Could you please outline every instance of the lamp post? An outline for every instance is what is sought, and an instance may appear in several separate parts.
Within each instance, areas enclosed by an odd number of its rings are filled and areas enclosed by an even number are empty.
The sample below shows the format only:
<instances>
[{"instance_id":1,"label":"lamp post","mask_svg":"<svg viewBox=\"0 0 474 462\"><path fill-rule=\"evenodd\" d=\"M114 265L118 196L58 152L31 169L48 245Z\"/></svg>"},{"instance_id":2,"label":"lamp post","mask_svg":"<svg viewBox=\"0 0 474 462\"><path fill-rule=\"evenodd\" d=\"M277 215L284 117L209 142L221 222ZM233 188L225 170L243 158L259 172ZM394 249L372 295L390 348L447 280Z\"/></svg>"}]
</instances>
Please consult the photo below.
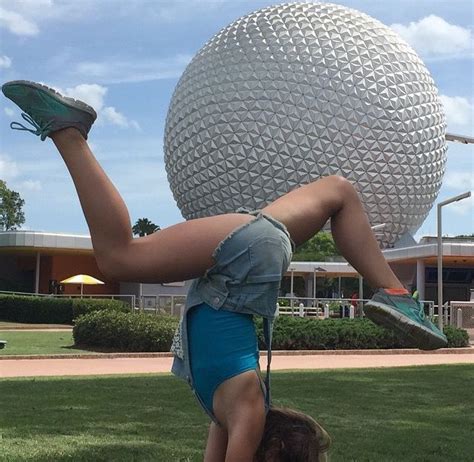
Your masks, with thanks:
<instances>
[{"instance_id":1,"label":"lamp post","mask_svg":"<svg viewBox=\"0 0 474 462\"><path fill-rule=\"evenodd\" d=\"M437 279L438 285L438 327L442 332L443 326L443 315L442 311L443 301L443 285L442 270L443 266L442 259L443 255L442 238L442 207L451 203L456 202L472 196L470 191L451 198L437 204L437 263L438 275Z\"/></svg>"}]
</instances>

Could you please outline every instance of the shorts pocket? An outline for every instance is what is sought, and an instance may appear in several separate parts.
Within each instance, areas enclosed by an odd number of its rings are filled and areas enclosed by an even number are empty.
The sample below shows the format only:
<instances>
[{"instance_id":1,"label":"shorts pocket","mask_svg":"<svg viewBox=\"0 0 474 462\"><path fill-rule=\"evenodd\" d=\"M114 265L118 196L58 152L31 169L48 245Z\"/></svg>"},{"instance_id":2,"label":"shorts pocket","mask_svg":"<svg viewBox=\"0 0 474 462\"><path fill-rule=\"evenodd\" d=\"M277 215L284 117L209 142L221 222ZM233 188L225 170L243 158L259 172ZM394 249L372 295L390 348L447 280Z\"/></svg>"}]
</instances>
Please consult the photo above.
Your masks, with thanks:
<instances>
[{"instance_id":1,"label":"shorts pocket","mask_svg":"<svg viewBox=\"0 0 474 462\"><path fill-rule=\"evenodd\" d=\"M249 247L250 266L245 283L252 284L262 284L280 281L286 269L284 268L285 256L286 253L282 241L280 237L264 236L251 243Z\"/></svg>"}]
</instances>

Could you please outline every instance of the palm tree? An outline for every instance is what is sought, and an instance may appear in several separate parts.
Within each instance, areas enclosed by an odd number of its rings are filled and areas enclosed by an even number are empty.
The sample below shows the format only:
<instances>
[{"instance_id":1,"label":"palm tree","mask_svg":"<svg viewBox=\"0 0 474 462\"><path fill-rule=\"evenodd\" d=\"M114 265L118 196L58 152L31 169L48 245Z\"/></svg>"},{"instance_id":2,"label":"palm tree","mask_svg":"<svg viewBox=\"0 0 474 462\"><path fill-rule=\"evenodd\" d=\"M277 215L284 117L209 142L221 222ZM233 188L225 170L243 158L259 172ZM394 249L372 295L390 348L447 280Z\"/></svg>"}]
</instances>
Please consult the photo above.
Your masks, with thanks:
<instances>
[{"instance_id":1,"label":"palm tree","mask_svg":"<svg viewBox=\"0 0 474 462\"><path fill-rule=\"evenodd\" d=\"M141 218L137 220L135 224L132 228L133 235L137 235L141 237L148 235L160 230L160 226L157 225L150 221L149 219L145 218Z\"/></svg>"}]
</instances>

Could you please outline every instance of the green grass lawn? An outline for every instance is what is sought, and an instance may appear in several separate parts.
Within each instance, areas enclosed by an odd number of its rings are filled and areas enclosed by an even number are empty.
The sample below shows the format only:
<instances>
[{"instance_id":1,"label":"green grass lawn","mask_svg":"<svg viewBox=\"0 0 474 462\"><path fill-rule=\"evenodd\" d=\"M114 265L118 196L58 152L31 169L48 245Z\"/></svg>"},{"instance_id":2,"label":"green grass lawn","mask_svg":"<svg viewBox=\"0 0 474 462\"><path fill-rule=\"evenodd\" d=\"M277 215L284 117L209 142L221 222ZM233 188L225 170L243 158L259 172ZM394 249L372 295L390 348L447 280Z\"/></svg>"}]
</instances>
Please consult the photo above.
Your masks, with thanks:
<instances>
[{"instance_id":1,"label":"green grass lawn","mask_svg":"<svg viewBox=\"0 0 474 462\"><path fill-rule=\"evenodd\" d=\"M201 461L208 420L195 402L186 384L168 375L143 375L137 376L72 378L0 379L0 461L124 461ZM474 366L467 365L404 368L273 373L273 400L278 404L297 408L314 416L327 428L334 440L331 462L416 462L472 462L474 458L474 401L473 396Z\"/></svg>"},{"instance_id":2,"label":"green grass lawn","mask_svg":"<svg viewBox=\"0 0 474 462\"><path fill-rule=\"evenodd\" d=\"M72 326L71 325L61 324L47 324L27 323L23 323L8 321L1 321L0 319L0 330L4 329L5 328L72 328Z\"/></svg>"},{"instance_id":3,"label":"green grass lawn","mask_svg":"<svg viewBox=\"0 0 474 462\"><path fill-rule=\"evenodd\" d=\"M59 332L49 331L15 331L0 331L0 340L6 340L8 343L4 349L0 349L0 356L5 355L24 355L47 354L69 354L90 353L90 351L80 350L73 347L74 342L71 331L63 331Z\"/></svg>"}]
</instances>

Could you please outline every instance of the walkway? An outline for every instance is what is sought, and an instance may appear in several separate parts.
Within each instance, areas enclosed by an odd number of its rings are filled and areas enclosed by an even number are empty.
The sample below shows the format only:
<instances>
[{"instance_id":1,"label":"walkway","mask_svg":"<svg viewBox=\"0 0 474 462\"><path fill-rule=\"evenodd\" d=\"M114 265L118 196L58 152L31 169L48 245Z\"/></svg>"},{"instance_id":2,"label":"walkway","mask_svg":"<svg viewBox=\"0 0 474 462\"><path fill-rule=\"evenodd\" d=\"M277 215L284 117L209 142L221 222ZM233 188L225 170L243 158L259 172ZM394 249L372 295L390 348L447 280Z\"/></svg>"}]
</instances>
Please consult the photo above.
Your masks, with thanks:
<instances>
[{"instance_id":1,"label":"walkway","mask_svg":"<svg viewBox=\"0 0 474 462\"><path fill-rule=\"evenodd\" d=\"M129 374L144 373L168 373L171 367L172 359L168 354L138 354L134 357L129 355L89 355L85 358L27 359L15 359L3 357L0 361L0 377L78 376L85 375ZM474 347L456 350L442 351L435 353L425 353L414 351L399 350L364 352L319 352L315 354L310 354L299 352L275 352L272 361L272 370L360 368L414 366L421 365L458 364L474 364ZM266 366L266 357L262 354L261 365L263 371Z\"/></svg>"}]
</instances>

